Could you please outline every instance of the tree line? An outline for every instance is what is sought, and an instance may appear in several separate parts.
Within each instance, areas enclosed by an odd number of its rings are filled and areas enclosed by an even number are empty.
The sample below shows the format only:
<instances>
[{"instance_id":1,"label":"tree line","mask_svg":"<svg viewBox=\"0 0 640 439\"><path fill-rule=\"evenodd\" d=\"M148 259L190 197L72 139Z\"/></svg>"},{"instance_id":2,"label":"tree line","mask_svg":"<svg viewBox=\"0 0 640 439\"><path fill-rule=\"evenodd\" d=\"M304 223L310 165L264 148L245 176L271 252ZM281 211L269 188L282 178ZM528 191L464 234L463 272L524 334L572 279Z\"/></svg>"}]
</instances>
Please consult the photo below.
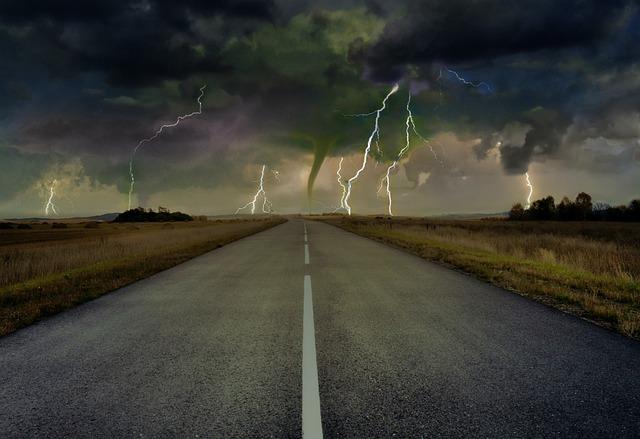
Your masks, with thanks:
<instances>
[{"instance_id":1,"label":"tree line","mask_svg":"<svg viewBox=\"0 0 640 439\"><path fill-rule=\"evenodd\" d=\"M521 203L514 204L509 213L509 220L547 220L570 221L583 221L587 220L602 221L640 221L640 199L634 199L627 205L611 206L605 203L593 203L590 195L581 191L573 202L566 195L557 205L552 195L534 201L529 208L524 208Z\"/></svg>"},{"instance_id":2,"label":"tree line","mask_svg":"<svg viewBox=\"0 0 640 439\"><path fill-rule=\"evenodd\" d=\"M141 207L128 210L118 215L112 222L164 222L187 221L193 221L193 218L189 215L179 212L171 212L167 209L162 207L158 207L158 212L155 212L151 209L146 210Z\"/></svg>"}]
</instances>

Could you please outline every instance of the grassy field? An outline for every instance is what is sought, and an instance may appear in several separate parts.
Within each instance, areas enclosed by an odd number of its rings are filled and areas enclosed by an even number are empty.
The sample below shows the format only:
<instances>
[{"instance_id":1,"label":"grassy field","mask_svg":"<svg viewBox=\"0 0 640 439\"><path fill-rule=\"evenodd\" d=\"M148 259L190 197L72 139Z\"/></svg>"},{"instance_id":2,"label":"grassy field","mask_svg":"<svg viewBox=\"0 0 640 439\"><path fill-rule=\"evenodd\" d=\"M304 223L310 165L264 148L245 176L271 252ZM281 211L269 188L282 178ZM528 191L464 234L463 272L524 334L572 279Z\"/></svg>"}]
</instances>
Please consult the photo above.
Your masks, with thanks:
<instances>
[{"instance_id":1,"label":"grassy field","mask_svg":"<svg viewBox=\"0 0 640 439\"><path fill-rule=\"evenodd\" d=\"M314 217L355 233L403 248L424 258L455 267L492 283L579 316L634 338L640 339L640 224L625 223L563 222L518 222L499 220L434 220L413 218L361 217L335 216Z\"/></svg>"},{"instance_id":2,"label":"grassy field","mask_svg":"<svg viewBox=\"0 0 640 439\"><path fill-rule=\"evenodd\" d=\"M264 218L253 220L234 220L200 221L185 223L135 223L125 224L72 222L61 224L29 224L30 229L20 229L0 230L0 335L4 335L49 315L56 313L148 276L245 236L264 230L284 221L278 218Z\"/></svg>"}]
</instances>

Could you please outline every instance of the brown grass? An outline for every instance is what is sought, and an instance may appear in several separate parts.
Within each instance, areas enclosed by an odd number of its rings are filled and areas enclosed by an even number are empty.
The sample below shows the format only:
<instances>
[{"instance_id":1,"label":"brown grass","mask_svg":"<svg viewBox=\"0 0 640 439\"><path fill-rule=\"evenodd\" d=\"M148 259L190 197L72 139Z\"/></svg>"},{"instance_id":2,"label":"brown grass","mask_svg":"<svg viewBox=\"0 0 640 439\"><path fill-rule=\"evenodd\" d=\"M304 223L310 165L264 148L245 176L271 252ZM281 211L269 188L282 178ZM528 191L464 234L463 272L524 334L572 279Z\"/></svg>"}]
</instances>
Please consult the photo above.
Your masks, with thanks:
<instances>
[{"instance_id":1,"label":"brown grass","mask_svg":"<svg viewBox=\"0 0 640 439\"><path fill-rule=\"evenodd\" d=\"M87 226L82 223L70 224L64 229L54 229L49 225L35 225L33 230L0 230L0 335L6 334L44 317L64 310L189 259L230 242L281 223L283 219L271 218L258 220L236 220L157 224L104 224Z\"/></svg>"},{"instance_id":2,"label":"brown grass","mask_svg":"<svg viewBox=\"0 0 640 439\"><path fill-rule=\"evenodd\" d=\"M347 217L334 216L321 219L350 231L406 249L425 258L456 267L497 285L517 292L635 338L640 338L640 224L625 224L532 222L522 223L497 220L469 221L443 221L406 218L392 219L381 217Z\"/></svg>"}]
</instances>

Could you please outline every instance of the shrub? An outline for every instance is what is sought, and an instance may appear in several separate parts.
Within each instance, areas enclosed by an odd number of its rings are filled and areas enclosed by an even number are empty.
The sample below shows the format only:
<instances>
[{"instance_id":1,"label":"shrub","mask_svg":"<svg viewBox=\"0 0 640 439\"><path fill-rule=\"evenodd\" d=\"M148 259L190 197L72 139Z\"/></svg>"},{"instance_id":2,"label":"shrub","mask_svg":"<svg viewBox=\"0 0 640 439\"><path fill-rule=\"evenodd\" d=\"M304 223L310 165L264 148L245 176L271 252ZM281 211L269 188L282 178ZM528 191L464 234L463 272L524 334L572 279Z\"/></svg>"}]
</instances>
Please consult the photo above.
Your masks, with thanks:
<instances>
[{"instance_id":1,"label":"shrub","mask_svg":"<svg viewBox=\"0 0 640 439\"><path fill-rule=\"evenodd\" d=\"M154 212L152 209L146 210L140 207L139 208L128 210L118 215L114 220L114 222L165 222L188 221L193 221L192 217L186 214L179 212L169 212L166 208L161 208L158 212Z\"/></svg>"}]
</instances>

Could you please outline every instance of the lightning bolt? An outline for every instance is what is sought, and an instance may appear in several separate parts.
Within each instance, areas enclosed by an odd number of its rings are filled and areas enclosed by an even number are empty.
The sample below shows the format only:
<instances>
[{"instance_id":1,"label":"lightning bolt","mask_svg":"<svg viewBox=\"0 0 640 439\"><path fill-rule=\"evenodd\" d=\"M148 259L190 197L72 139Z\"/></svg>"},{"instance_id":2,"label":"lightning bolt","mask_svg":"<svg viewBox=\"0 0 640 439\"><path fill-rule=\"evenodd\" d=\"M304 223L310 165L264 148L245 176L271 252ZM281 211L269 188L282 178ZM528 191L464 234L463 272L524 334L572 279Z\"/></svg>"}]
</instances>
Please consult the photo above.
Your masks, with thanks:
<instances>
[{"instance_id":1,"label":"lightning bolt","mask_svg":"<svg viewBox=\"0 0 640 439\"><path fill-rule=\"evenodd\" d=\"M460 82L468 86L470 86L474 88L480 88L484 86L488 92L492 92L490 85L485 82L481 81L476 83L469 81L463 77L457 72L447 67L444 68L450 73L453 74L456 79Z\"/></svg>"},{"instance_id":2,"label":"lightning bolt","mask_svg":"<svg viewBox=\"0 0 640 439\"><path fill-rule=\"evenodd\" d=\"M373 115L377 113L378 111L379 110L374 110L374 111L367 113L344 114L343 115L343 116L348 117L368 117ZM378 156L382 156L382 151L380 147L380 135L379 130L377 131L375 141L376 149ZM377 160L376 162L376 168L377 166Z\"/></svg>"},{"instance_id":3,"label":"lightning bolt","mask_svg":"<svg viewBox=\"0 0 640 439\"><path fill-rule=\"evenodd\" d=\"M529 192L527 198L527 202L526 209L529 209L531 205L531 199L533 192L533 186L530 180L530 176L529 176L528 172L525 172L526 184L529 188Z\"/></svg>"},{"instance_id":4,"label":"lightning bolt","mask_svg":"<svg viewBox=\"0 0 640 439\"><path fill-rule=\"evenodd\" d=\"M57 183L57 179L54 179L51 184L49 190L49 195L48 199L45 204L44 209L45 215L47 215L48 216L52 211L56 216L58 213L55 206L55 205L53 201L55 194L55 187Z\"/></svg>"},{"instance_id":5,"label":"lightning bolt","mask_svg":"<svg viewBox=\"0 0 640 439\"><path fill-rule=\"evenodd\" d=\"M357 171L354 176L349 179L346 184L347 188L346 192L343 198L345 208L350 216L351 214L351 207L349 204L349 200L353 182L357 180L366 167L368 155L369 155L374 138L379 139L379 121L381 113L386 109L386 105L389 98L398 91L399 85L396 83L388 93L383 100L380 108L370 113L362 114L362 116L372 115L375 114L375 121L373 130L368 138L367 145L364 151L361 167Z\"/></svg>"},{"instance_id":6,"label":"lightning bolt","mask_svg":"<svg viewBox=\"0 0 640 439\"><path fill-rule=\"evenodd\" d=\"M344 158L345 157L341 157L338 166L336 173L337 177L337 181L341 188L342 192L341 194L340 205L334 209L334 213L341 209L347 210L345 203L345 199L346 193L347 188L343 182L343 178L341 174L342 166Z\"/></svg>"},{"instance_id":7,"label":"lightning bolt","mask_svg":"<svg viewBox=\"0 0 640 439\"><path fill-rule=\"evenodd\" d=\"M261 195L263 199L262 208L263 213L273 213L272 205L271 201L267 199L266 193L264 189L264 174L265 176L266 165L262 165L261 175L260 177L258 190L253 197L251 201L236 210L235 214L237 214L241 211L251 206L251 214L254 215L256 208L256 203Z\"/></svg>"},{"instance_id":8,"label":"lightning bolt","mask_svg":"<svg viewBox=\"0 0 640 439\"><path fill-rule=\"evenodd\" d=\"M380 187L385 186L388 200L388 212L390 216L393 216L392 207L392 195L390 187L390 172L397 167L399 161L407 151L410 145L410 128L413 127L415 131L415 125L410 107L411 99L411 92L409 91L406 107L407 113L407 117L405 123L406 127L405 132L405 145L398 153L397 157L387 169L385 176L382 180Z\"/></svg>"},{"instance_id":9,"label":"lightning bolt","mask_svg":"<svg viewBox=\"0 0 640 439\"><path fill-rule=\"evenodd\" d=\"M202 114L202 104L201 100L204 95L204 91L207 86L205 83L200 89L200 94L197 99L198 106L198 110L181 116L177 117L176 121L170 124L164 124L150 137L140 140L133 150L129 162L130 186L128 197L128 209L131 209L131 201L134 189L135 182L134 169L134 160L137 152L144 144L149 143L159 137L166 128L172 128L178 126L180 122L191 117Z\"/></svg>"},{"instance_id":10,"label":"lightning bolt","mask_svg":"<svg viewBox=\"0 0 640 439\"><path fill-rule=\"evenodd\" d=\"M431 142L423 137L418 131L410 108L411 95L409 91L409 98L407 104L407 109L408 115L407 120L410 124L412 130L417 137L420 138L429 149L435 160L440 163L440 164L444 169L445 163L438 155L434 149Z\"/></svg>"}]
</instances>

